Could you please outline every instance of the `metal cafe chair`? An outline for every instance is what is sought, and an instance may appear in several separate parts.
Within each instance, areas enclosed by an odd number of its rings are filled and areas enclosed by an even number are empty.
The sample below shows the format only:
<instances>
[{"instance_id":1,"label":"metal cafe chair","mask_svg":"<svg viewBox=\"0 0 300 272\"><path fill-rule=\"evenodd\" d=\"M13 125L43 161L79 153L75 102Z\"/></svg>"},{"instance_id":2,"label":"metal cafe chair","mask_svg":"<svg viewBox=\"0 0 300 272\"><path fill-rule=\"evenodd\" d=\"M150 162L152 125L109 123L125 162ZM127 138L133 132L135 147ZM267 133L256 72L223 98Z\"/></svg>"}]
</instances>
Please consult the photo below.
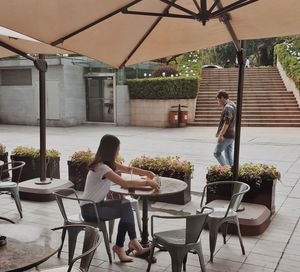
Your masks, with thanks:
<instances>
[{"instance_id":1,"label":"metal cafe chair","mask_svg":"<svg viewBox=\"0 0 300 272\"><path fill-rule=\"evenodd\" d=\"M240 230L239 222L238 217L237 211L239 207L244 195L250 190L250 186L245 183L237 181L220 181L218 182L214 182L207 184L204 188L200 205L200 209L196 211L201 214L201 209L206 206L204 204L204 198L206 197L207 191L209 187L229 185L233 187L232 191L232 195L228 205L228 207L213 207L214 212L208 215L207 222L209 229L210 255L210 261L213 262L213 257L216 245L217 238L218 232L220 228L222 229L223 239L223 243L226 244L226 237L227 233L228 223L236 223L239 240L243 255L245 255L245 251Z\"/></svg>"},{"instance_id":2,"label":"metal cafe chair","mask_svg":"<svg viewBox=\"0 0 300 272\"><path fill-rule=\"evenodd\" d=\"M103 234L106 250L109 258L109 262L112 263L112 259L107 230L105 221L101 220L100 219L96 206L96 203L90 200L84 199L79 198L75 190L70 188L71 189L64 189L53 192L64 220L64 225L81 224L87 225L98 228ZM62 234L62 244L58 252L58 257L60 257L61 252L66 233L68 231L69 255L69 262L73 257L75 248L75 244L76 238L78 234L78 229L71 230L67 229L63 229ZM97 218L97 222L89 222L84 220L81 214L80 201L84 201L93 204L95 212ZM71 205L72 209L77 208L77 214L69 213L68 209L66 209L66 204ZM69 195L74 193L75 197L66 196Z\"/></svg>"},{"instance_id":3,"label":"metal cafe chair","mask_svg":"<svg viewBox=\"0 0 300 272\"><path fill-rule=\"evenodd\" d=\"M69 265L39 270L39 271L44 272L61 272L65 271L70 272L88 272L93 257L95 252L101 241L100 236L99 230L93 227L85 225L66 225L64 226L55 228L52 230L58 230L62 229L64 231L69 233L73 232L77 232L84 231L84 236L82 252L79 256L74 257L69 263ZM75 263L80 260L80 264L78 268L74 266ZM75 246L77 241L75 239ZM77 235L75 238L77 239Z\"/></svg>"},{"instance_id":4,"label":"metal cafe chair","mask_svg":"<svg viewBox=\"0 0 300 272\"><path fill-rule=\"evenodd\" d=\"M6 176L2 174L9 173L9 177L2 179L0 176L0 194L10 194L12 195L14 199L19 213L21 218L23 218L22 212L22 208L19 193L19 182L23 168L25 164L25 162L21 161L14 161L4 164L1 172L1 176ZM13 171L15 175L16 173L16 182L12 182L11 179Z\"/></svg>"},{"instance_id":5,"label":"metal cafe chair","mask_svg":"<svg viewBox=\"0 0 300 272\"><path fill-rule=\"evenodd\" d=\"M198 256L202 272L206 271L201 244L200 235L203 229L206 220L209 215L213 212L213 208L205 208L207 212L202 211L202 213L193 215L183 216L161 216L153 215L151 218L151 233L153 238L150 253L149 259L150 261L153 257L155 247L159 247L161 246L168 251L171 257L172 267L172 272L180 272L183 265L183 270L186 271L186 266L187 256L189 252L196 253ZM159 232L154 232L154 218L160 218L166 220L185 220L185 228L171 230ZM149 272L151 268L151 261L148 264L147 272Z\"/></svg>"}]
</instances>

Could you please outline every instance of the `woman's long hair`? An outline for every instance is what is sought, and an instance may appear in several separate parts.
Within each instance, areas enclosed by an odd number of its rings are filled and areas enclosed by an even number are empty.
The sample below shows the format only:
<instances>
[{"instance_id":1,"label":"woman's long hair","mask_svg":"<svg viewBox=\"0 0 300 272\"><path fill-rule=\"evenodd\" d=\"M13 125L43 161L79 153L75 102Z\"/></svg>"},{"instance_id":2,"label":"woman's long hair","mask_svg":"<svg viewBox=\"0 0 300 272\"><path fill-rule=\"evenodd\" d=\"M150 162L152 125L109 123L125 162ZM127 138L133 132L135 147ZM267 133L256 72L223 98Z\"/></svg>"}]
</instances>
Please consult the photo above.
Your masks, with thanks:
<instances>
[{"instance_id":1,"label":"woman's long hair","mask_svg":"<svg viewBox=\"0 0 300 272\"><path fill-rule=\"evenodd\" d=\"M105 164L115 171L116 167L115 166L115 159L120 143L120 141L116 136L107 134L102 137L102 138L94 159L89 165L88 167L89 169L94 171L97 164L101 162Z\"/></svg>"}]
</instances>

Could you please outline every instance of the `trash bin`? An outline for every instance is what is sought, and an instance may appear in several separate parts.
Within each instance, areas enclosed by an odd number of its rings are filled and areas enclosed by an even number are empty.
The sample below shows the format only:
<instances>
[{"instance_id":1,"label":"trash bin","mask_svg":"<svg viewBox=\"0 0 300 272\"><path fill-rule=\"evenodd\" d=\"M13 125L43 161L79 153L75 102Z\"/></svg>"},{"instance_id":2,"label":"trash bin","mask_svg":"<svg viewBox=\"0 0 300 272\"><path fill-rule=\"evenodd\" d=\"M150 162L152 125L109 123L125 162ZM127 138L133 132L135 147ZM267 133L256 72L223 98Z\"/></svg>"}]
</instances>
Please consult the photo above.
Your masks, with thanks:
<instances>
[{"instance_id":1,"label":"trash bin","mask_svg":"<svg viewBox=\"0 0 300 272\"><path fill-rule=\"evenodd\" d=\"M169 111L169 123L170 127L178 127L178 111Z\"/></svg>"},{"instance_id":2,"label":"trash bin","mask_svg":"<svg viewBox=\"0 0 300 272\"><path fill-rule=\"evenodd\" d=\"M181 127L185 127L187 125L188 121L188 111L180 111L179 114L179 126Z\"/></svg>"}]
</instances>

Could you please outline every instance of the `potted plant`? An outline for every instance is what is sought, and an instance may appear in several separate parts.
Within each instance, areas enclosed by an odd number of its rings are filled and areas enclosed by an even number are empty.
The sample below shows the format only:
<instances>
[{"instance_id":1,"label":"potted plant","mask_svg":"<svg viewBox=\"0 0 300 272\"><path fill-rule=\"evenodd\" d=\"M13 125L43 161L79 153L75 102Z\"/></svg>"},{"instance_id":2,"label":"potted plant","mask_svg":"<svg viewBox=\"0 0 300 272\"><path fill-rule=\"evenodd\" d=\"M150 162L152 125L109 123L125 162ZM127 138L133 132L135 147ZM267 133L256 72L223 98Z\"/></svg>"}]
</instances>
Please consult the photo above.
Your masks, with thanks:
<instances>
[{"instance_id":1,"label":"potted plant","mask_svg":"<svg viewBox=\"0 0 300 272\"><path fill-rule=\"evenodd\" d=\"M8 152L6 152L6 147L5 145L0 143L0 160L4 162L5 163L9 162L8 161ZM7 178L9 177L8 173L3 173L0 178L3 179ZM7 166L3 166L3 169L7 169Z\"/></svg>"},{"instance_id":2,"label":"potted plant","mask_svg":"<svg viewBox=\"0 0 300 272\"><path fill-rule=\"evenodd\" d=\"M260 204L264 205L270 210L272 214L275 212L275 207L274 203L275 199L275 192L276 182L280 180L281 176L280 172L274 166L258 163L243 163L239 168L238 180L242 182L246 183L250 186L250 190L245 195L243 199L244 202ZM217 165L213 165L208 168L207 176L206 174L207 183L224 180L232 180L232 173L230 167ZM224 187L218 187L218 189L213 187L207 192L207 202L210 202L216 199L230 199L231 193L231 188L225 185Z\"/></svg>"},{"instance_id":3,"label":"potted plant","mask_svg":"<svg viewBox=\"0 0 300 272\"><path fill-rule=\"evenodd\" d=\"M169 156L165 157L155 157L153 158L145 156L143 156L134 159L130 162L132 166L141 168L147 170L149 170L160 176L174 178L179 179L187 183L187 188L182 192L177 193L172 195L164 196L152 197L151 199L153 200L182 205L185 204L191 200L191 180L194 167L189 161L181 160L179 156L173 157Z\"/></svg>"},{"instance_id":4,"label":"potted plant","mask_svg":"<svg viewBox=\"0 0 300 272\"><path fill-rule=\"evenodd\" d=\"M29 147L19 146L14 148L11 155L11 160L18 161L23 161L26 163L21 174L20 181L23 181L40 177L40 150L33 147ZM53 178L60 178L60 152L54 149L46 150L46 177ZM12 181L16 180L17 173L13 173Z\"/></svg>"},{"instance_id":5,"label":"potted plant","mask_svg":"<svg viewBox=\"0 0 300 272\"><path fill-rule=\"evenodd\" d=\"M90 149L85 150L73 153L70 160L68 160L68 170L69 180L74 183L74 189L79 191L83 191L85 186L86 179L88 172L88 166L90 162L94 159L95 155ZM121 156L118 156L117 161L121 163L125 161L124 160Z\"/></svg>"}]
</instances>

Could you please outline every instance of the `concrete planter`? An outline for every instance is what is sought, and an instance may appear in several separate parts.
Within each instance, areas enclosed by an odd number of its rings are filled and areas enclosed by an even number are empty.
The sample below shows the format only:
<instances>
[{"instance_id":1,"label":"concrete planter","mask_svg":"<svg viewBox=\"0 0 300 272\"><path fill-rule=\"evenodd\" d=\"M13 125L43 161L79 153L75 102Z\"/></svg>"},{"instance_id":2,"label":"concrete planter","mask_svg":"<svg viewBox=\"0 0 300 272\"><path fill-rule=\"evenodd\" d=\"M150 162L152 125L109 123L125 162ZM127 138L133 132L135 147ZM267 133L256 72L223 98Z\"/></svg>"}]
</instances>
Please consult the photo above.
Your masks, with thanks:
<instances>
[{"instance_id":1,"label":"concrete planter","mask_svg":"<svg viewBox=\"0 0 300 272\"><path fill-rule=\"evenodd\" d=\"M4 162L5 163L9 162L8 161L8 152L7 152L0 154L0 160ZM4 179L9 177L9 173L4 173L1 175L1 179ZM8 168L7 166L3 166L2 170L3 168L3 170Z\"/></svg>"},{"instance_id":2,"label":"concrete planter","mask_svg":"<svg viewBox=\"0 0 300 272\"><path fill-rule=\"evenodd\" d=\"M74 182L74 189L79 191L83 191L85 186L86 180L87 175L89 170L88 169L88 164L86 163L79 163L71 161L68 161L68 173L69 179L73 184Z\"/></svg>"},{"instance_id":3,"label":"concrete planter","mask_svg":"<svg viewBox=\"0 0 300 272\"><path fill-rule=\"evenodd\" d=\"M195 113L195 107L196 99L173 99L165 100L143 99L130 99L130 125L135 126L160 127L170 127L169 118L169 112L175 109L170 107L174 106L183 105L188 106L188 118L187 123L194 121ZM187 111L183 107L182 110Z\"/></svg>"},{"instance_id":4,"label":"concrete planter","mask_svg":"<svg viewBox=\"0 0 300 272\"><path fill-rule=\"evenodd\" d=\"M25 163L20 179L20 183L22 181L33 179L39 177L40 177L40 159L26 156L23 156L11 155L11 160L20 161L24 161ZM46 161L46 177L51 178L55 178L59 179L60 177L60 158L58 157L56 158L47 158ZM17 181L18 173L16 170L12 175L12 181Z\"/></svg>"}]
</instances>

